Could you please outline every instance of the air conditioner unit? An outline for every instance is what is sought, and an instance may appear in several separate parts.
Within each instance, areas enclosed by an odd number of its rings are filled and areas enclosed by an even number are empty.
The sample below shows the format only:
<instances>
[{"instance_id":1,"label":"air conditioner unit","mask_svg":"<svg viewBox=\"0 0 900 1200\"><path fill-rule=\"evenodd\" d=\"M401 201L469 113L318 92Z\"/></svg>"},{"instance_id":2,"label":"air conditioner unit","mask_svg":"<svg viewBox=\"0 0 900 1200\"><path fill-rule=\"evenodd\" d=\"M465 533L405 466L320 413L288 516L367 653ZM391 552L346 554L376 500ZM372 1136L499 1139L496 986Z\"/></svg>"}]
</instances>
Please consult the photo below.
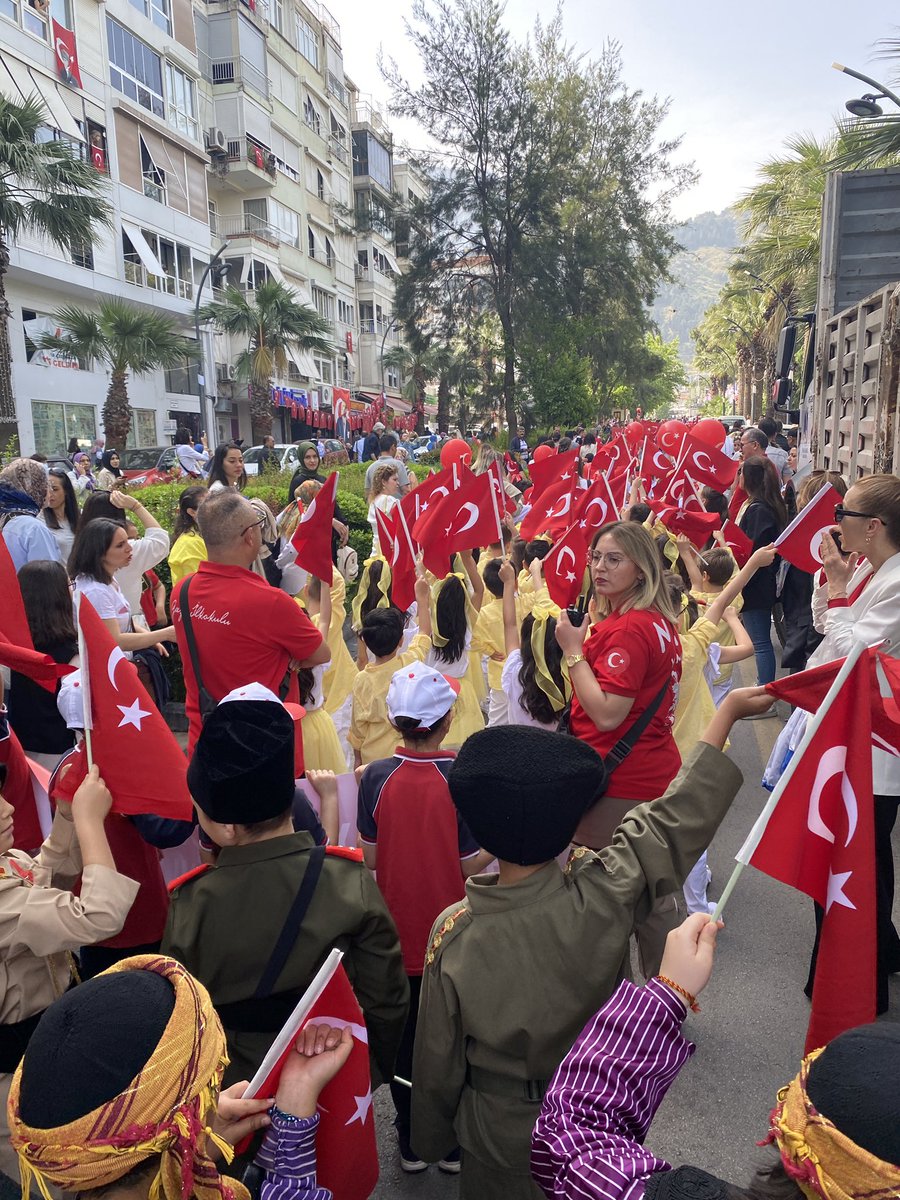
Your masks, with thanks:
<instances>
[{"instance_id":1,"label":"air conditioner unit","mask_svg":"<svg viewBox=\"0 0 900 1200\"><path fill-rule=\"evenodd\" d=\"M229 381L234 381L237 376L237 367L233 364L229 364L227 371Z\"/></svg>"},{"instance_id":2,"label":"air conditioner unit","mask_svg":"<svg viewBox=\"0 0 900 1200\"><path fill-rule=\"evenodd\" d=\"M206 135L206 143L208 151L215 154L223 154L227 153L227 138L225 132L221 128L213 126L208 129Z\"/></svg>"},{"instance_id":3,"label":"air conditioner unit","mask_svg":"<svg viewBox=\"0 0 900 1200\"><path fill-rule=\"evenodd\" d=\"M333 404L333 386L328 384L323 384L321 388L321 398L324 406L330 408Z\"/></svg>"}]
</instances>

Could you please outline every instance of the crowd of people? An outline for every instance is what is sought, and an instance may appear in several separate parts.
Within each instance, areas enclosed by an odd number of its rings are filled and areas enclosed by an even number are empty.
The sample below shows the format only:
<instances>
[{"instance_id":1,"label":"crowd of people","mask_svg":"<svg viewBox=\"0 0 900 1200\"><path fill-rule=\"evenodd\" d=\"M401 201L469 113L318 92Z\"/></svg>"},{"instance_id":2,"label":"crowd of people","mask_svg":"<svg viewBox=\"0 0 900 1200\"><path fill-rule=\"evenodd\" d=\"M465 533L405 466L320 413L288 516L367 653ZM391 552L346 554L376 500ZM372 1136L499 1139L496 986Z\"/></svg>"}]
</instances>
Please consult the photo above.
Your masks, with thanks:
<instances>
[{"instance_id":1,"label":"crowd of people","mask_svg":"<svg viewBox=\"0 0 900 1200\"><path fill-rule=\"evenodd\" d=\"M687 1188L724 1195L738 1190L692 1166L674 1171L640 1144L665 1091L692 1050L680 1026L710 976L717 933L706 852L744 780L725 750L734 722L779 717L766 685L777 677L772 615L781 622L783 670L797 671L847 655L852 637L900 648L900 478L796 473L796 449L768 419L722 439L722 453L740 460L733 487L697 489L703 508L733 522L748 544L742 565L719 530L704 539L673 532L659 521L651 487L635 472L620 508L591 533L578 604L559 607L545 574L559 534L534 514L528 478L534 460L565 454L586 481L617 429L557 429L533 447L520 427L504 456L484 441L464 465L498 480L496 540L448 555L442 575L417 562L414 582L403 581L384 530L425 479L382 426L359 439L373 541L347 612L347 522L337 505L331 520L331 573L300 567L292 538L326 482L319 446L303 441L282 512L248 496L241 446L196 447L186 430L175 436L183 486L171 535L123 485L114 449L67 472L17 458L0 471L0 531L18 582L33 649L75 669L51 691L15 669L0 694L0 963L0 1082L12 1137L0 1143L0 1169L29 1187L152 1197L246 1197L245 1184L219 1174L237 1142L255 1136L236 1166L271 1200L327 1200L315 1177L316 1099L350 1054L351 1031L325 1023L305 1028L272 1096L242 1098L267 1050L331 949L339 948L366 1024L373 1086L390 1085L401 1169L459 1174L461 1198L630 1197ZM752 1195L900 1195L897 1027L879 1024L845 1034L804 1061L770 1119L778 1162ZM160 710L167 706L172 660L183 675L192 820L120 815L96 765L68 799L63 783L86 727L75 610L88 601ZM900 940L890 918L894 886L891 835L900 802L900 759L874 747L879 1013L888 1009L888 976L900 969ZM828 483L842 497L816 573L780 560L775 540ZM802 738L808 714L796 709L779 735L765 777L773 785ZM44 808L35 800L27 760L52 772ZM732 688L733 666L744 660L756 686ZM631 938L643 984L632 981ZM167 561L171 592L154 569Z\"/></svg>"}]
</instances>

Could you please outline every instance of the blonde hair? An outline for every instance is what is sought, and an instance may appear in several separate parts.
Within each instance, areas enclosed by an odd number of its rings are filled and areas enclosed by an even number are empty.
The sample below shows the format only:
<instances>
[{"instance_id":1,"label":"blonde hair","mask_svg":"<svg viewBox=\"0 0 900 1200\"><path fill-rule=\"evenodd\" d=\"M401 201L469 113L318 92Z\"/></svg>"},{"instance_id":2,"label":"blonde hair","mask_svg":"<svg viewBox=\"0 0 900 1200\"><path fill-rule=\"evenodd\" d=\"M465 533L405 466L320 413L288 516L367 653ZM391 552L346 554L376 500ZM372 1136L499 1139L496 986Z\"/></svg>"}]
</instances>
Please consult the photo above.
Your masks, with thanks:
<instances>
[{"instance_id":1,"label":"blonde hair","mask_svg":"<svg viewBox=\"0 0 900 1200\"><path fill-rule=\"evenodd\" d=\"M798 511L806 507L814 497L820 491L828 484L835 488L843 498L847 494L847 484L841 475L833 472L818 471L803 480L797 493L797 503Z\"/></svg>"},{"instance_id":2,"label":"blonde hair","mask_svg":"<svg viewBox=\"0 0 900 1200\"><path fill-rule=\"evenodd\" d=\"M625 521L616 521L601 527L593 537L590 548L592 553L602 537L608 534L614 538L621 551L639 570L641 577L619 608L619 612L654 609L674 623L679 618L669 594L656 544L652 536L641 524ZM598 610L605 616L611 611L605 598L599 595L596 599Z\"/></svg>"},{"instance_id":3,"label":"blonde hair","mask_svg":"<svg viewBox=\"0 0 900 1200\"><path fill-rule=\"evenodd\" d=\"M864 507L882 521L889 540L895 547L900 547L900 478L890 474L874 474L860 479L851 486L862 494Z\"/></svg>"},{"instance_id":4,"label":"blonde hair","mask_svg":"<svg viewBox=\"0 0 900 1200\"><path fill-rule=\"evenodd\" d=\"M385 464L377 467L373 473L369 499L373 500L382 493L385 485L389 479L398 475L398 471L395 465Z\"/></svg>"}]
</instances>

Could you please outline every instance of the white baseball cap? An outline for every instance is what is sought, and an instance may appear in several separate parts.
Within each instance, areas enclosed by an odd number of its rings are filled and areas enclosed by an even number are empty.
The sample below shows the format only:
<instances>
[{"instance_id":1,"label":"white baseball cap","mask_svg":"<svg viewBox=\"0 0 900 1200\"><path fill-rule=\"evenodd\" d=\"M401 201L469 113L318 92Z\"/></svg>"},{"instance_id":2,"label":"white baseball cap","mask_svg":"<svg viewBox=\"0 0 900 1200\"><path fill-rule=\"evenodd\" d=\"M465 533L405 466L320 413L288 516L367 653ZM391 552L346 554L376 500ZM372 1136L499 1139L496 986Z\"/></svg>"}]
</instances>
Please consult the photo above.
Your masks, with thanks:
<instances>
[{"instance_id":1,"label":"white baseball cap","mask_svg":"<svg viewBox=\"0 0 900 1200\"><path fill-rule=\"evenodd\" d=\"M388 717L393 721L398 717L406 717L418 720L420 729L427 729L433 726L451 709L459 694L461 681L444 675L420 661L416 661L395 672L392 677L387 696Z\"/></svg>"}]
</instances>

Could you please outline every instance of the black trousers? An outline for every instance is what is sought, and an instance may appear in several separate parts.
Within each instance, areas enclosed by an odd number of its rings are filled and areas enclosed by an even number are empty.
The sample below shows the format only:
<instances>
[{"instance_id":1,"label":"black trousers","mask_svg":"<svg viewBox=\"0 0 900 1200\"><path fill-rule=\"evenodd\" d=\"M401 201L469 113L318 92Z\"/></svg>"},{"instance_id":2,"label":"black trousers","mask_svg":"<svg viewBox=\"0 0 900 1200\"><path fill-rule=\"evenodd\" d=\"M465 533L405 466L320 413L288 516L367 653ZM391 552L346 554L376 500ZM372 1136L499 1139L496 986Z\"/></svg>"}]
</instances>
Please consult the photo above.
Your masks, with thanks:
<instances>
[{"instance_id":1,"label":"black trousers","mask_svg":"<svg viewBox=\"0 0 900 1200\"><path fill-rule=\"evenodd\" d=\"M890 974L900 971L900 939L892 921L895 877L893 851L891 836L900 806L900 796L876 796L874 798L876 894L877 965L876 1010L879 1014L886 1011L889 1003L888 978ZM805 992L811 998L819 944L823 909L815 904L816 933Z\"/></svg>"},{"instance_id":2,"label":"black trousers","mask_svg":"<svg viewBox=\"0 0 900 1200\"><path fill-rule=\"evenodd\" d=\"M80 974L83 981L93 977L126 958L138 955L151 954L159 954L160 942L131 947L114 948L98 945L82 947L79 952Z\"/></svg>"},{"instance_id":3,"label":"black trousers","mask_svg":"<svg viewBox=\"0 0 900 1200\"><path fill-rule=\"evenodd\" d=\"M410 995L408 1015L398 1051L395 1074L401 1078L411 1081L414 1047L422 980L422 976L408 976ZM391 1081L390 1088L396 1112L395 1126L401 1139L405 1142L409 1142L411 1115L411 1089Z\"/></svg>"}]
</instances>

